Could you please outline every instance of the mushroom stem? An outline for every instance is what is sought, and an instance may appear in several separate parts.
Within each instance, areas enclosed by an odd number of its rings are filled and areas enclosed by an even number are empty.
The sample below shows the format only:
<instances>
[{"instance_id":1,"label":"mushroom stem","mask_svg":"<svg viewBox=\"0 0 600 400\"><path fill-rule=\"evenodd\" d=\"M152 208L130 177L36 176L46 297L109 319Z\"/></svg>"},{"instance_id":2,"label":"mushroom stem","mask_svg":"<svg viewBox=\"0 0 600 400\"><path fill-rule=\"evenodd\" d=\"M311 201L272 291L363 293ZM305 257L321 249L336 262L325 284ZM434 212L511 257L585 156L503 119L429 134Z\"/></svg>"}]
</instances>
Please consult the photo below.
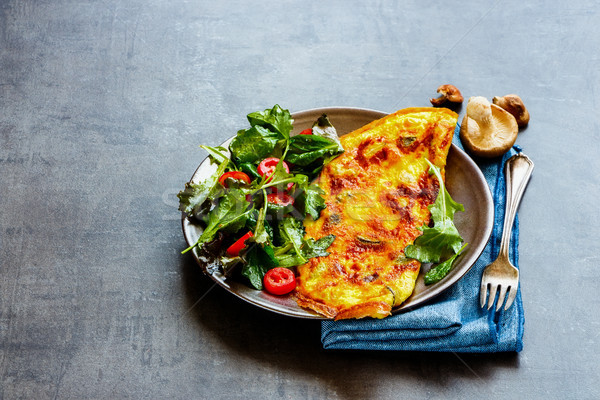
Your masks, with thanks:
<instances>
[{"instance_id":1,"label":"mushroom stem","mask_svg":"<svg viewBox=\"0 0 600 400\"><path fill-rule=\"evenodd\" d=\"M481 128L488 127L492 127L493 123L491 105L485 97L479 96L469 98L467 106L467 116L474 120Z\"/></svg>"}]
</instances>

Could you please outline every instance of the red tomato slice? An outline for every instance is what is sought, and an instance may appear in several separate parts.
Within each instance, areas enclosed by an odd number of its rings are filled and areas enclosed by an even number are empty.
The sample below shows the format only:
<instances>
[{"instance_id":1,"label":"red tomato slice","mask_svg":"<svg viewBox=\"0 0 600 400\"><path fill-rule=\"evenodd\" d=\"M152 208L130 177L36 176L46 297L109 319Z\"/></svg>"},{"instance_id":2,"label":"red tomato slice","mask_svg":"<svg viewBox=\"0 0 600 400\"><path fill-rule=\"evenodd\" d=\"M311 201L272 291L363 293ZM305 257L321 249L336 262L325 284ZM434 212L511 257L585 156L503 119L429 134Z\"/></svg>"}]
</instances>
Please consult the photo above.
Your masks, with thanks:
<instances>
[{"instance_id":1,"label":"red tomato slice","mask_svg":"<svg viewBox=\"0 0 600 400\"><path fill-rule=\"evenodd\" d=\"M263 160L259 163L257 170L261 176L269 178L274 172L276 167L279 162L279 158L271 157ZM287 163L283 160L282 164L285 171L289 174L289 167Z\"/></svg>"},{"instance_id":2,"label":"red tomato slice","mask_svg":"<svg viewBox=\"0 0 600 400\"><path fill-rule=\"evenodd\" d=\"M245 246L245 241L249 238L253 236L253 233L250 231L239 239L226 250L227 254L232 257L236 257L240 254L239 253L246 245Z\"/></svg>"},{"instance_id":3,"label":"red tomato slice","mask_svg":"<svg viewBox=\"0 0 600 400\"><path fill-rule=\"evenodd\" d=\"M295 289L296 285L296 280L294 272L287 268L277 267L270 270L265 274L263 282L266 290L268 292L275 295L281 295L286 294L290 292Z\"/></svg>"},{"instance_id":4,"label":"red tomato slice","mask_svg":"<svg viewBox=\"0 0 600 400\"><path fill-rule=\"evenodd\" d=\"M231 171L223 174L219 179L219 183L225 187L227 187L226 182L225 182L227 178L231 178L237 180L243 181L247 183L251 183L250 177L245 173L240 171Z\"/></svg>"},{"instance_id":5,"label":"red tomato slice","mask_svg":"<svg viewBox=\"0 0 600 400\"><path fill-rule=\"evenodd\" d=\"M284 192L279 192L275 193L272 193L268 195L267 196L267 201L273 204L284 206L290 205L294 203L294 198L288 194Z\"/></svg>"},{"instance_id":6,"label":"red tomato slice","mask_svg":"<svg viewBox=\"0 0 600 400\"><path fill-rule=\"evenodd\" d=\"M293 188L294 184L295 183L289 182L287 185L286 189L282 192L285 193L286 190L288 192ZM273 193L279 193L280 191L276 186L272 186L274 187L271 187Z\"/></svg>"},{"instance_id":7,"label":"red tomato slice","mask_svg":"<svg viewBox=\"0 0 600 400\"><path fill-rule=\"evenodd\" d=\"M313 128L309 128L304 130L299 133L301 135L311 135L313 134L312 129Z\"/></svg>"}]
</instances>

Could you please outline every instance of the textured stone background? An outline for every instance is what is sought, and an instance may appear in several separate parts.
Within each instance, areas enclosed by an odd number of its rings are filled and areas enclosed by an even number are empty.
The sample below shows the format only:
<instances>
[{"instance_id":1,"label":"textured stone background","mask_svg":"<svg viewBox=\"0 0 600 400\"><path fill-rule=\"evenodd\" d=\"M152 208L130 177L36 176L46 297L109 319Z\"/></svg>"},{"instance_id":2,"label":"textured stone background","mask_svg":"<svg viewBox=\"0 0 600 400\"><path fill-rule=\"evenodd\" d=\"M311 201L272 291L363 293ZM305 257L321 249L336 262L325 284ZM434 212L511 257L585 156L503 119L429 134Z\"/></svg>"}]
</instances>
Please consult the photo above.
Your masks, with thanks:
<instances>
[{"instance_id":1,"label":"textured stone background","mask_svg":"<svg viewBox=\"0 0 600 400\"><path fill-rule=\"evenodd\" d=\"M412 1L305 1L57 0L0 0L0 395L1 399L176 398L272 399L513 398L600 398L598 290L599 183L600 4L596 2L468 1L456 2ZM530 110L533 121L517 140L537 166L520 211L522 286L526 314L525 349L518 355L469 355L408 353L328 352L321 350L319 322L291 319L254 308L216 287L200 273L191 257L178 254L184 247L175 195L205 155L198 144L217 145L246 125L245 114L278 103L292 111L323 106L350 106L392 111L409 106L425 106L439 84L454 83L466 96L520 94Z\"/></svg>"}]
</instances>

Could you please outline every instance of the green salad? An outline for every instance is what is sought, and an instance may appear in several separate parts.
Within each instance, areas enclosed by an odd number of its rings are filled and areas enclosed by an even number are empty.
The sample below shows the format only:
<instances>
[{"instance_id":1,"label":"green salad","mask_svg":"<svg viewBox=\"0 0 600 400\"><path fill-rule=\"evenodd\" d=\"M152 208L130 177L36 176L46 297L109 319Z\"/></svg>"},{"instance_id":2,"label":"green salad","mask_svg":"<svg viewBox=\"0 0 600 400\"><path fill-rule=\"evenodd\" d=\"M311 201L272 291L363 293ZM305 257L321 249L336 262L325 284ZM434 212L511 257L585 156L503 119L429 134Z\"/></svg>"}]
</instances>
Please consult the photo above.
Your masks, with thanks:
<instances>
[{"instance_id":1,"label":"green salad","mask_svg":"<svg viewBox=\"0 0 600 400\"><path fill-rule=\"evenodd\" d=\"M303 220L307 218L317 219L325 206L322 190L312 182L327 163L344 151L336 132L326 115L322 115L311 127L292 137L293 119L288 111L275 104L273 108L248 114L249 128L238 131L227 148L219 147L199 146L209 153L210 161L216 165L216 172L200 183L188 182L178 196L181 210L202 225L203 231L195 244L186 249L184 253L196 247L200 254L206 254L215 260L226 276L240 274L254 288L263 290L263 280L268 271L283 268L289 268L306 263L310 258L328 255L327 249L335 239L335 235L328 235L318 239L305 239Z\"/></svg>"}]
</instances>

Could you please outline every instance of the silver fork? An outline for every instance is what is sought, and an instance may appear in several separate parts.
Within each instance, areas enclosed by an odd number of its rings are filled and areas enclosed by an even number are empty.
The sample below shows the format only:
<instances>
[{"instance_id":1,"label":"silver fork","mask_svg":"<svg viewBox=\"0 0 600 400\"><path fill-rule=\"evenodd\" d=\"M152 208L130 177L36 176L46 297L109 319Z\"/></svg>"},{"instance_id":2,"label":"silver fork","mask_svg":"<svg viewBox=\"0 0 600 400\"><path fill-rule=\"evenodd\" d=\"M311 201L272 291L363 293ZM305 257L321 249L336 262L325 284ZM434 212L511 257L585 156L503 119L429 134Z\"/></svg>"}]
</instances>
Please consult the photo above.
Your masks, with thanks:
<instances>
[{"instance_id":1,"label":"silver fork","mask_svg":"<svg viewBox=\"0 0 600 400\"><path fill-rule=\"evenodd\" d=\"M533 162L524 154L518 153L507 160L505 165L506 185L506 200L503 230L498 258L487 266L483 272L480 291L480 306L485 307L489 286L489 298L487 302L487 309L492 308L498 289L499 289L496 311L500 310L507 294L504 310L508 309L513 303L517 293L519 282L519 271L511 263L509 259L509 245L516 212L530 177L534 166Z\"/></svg>"}]
</instances>

